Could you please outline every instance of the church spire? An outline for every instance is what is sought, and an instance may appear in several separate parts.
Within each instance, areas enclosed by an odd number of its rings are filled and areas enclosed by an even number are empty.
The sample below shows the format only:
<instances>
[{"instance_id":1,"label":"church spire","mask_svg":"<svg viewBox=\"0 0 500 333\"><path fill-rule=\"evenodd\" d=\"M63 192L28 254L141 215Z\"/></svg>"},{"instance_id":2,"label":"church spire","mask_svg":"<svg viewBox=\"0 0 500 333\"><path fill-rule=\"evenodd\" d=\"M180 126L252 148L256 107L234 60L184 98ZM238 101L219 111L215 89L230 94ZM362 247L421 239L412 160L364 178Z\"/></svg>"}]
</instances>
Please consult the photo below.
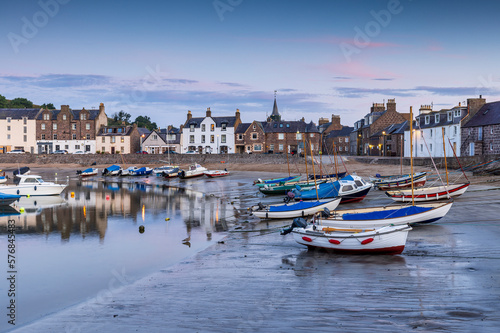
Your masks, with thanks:
<instances>
[{"instance_id":1,"label":"church spire","mask_svg":"<svg viewBox=\"0 0 500 333\"><path fill-rule=\"evenodd\" d=\"M275 89L274 94L274 102L272 114L271 113L270 119L274 121L280 121L281 119L281 117L278 111L278 109L276 99L276 95L277 91Z\"/></svg>"}]
</instances>

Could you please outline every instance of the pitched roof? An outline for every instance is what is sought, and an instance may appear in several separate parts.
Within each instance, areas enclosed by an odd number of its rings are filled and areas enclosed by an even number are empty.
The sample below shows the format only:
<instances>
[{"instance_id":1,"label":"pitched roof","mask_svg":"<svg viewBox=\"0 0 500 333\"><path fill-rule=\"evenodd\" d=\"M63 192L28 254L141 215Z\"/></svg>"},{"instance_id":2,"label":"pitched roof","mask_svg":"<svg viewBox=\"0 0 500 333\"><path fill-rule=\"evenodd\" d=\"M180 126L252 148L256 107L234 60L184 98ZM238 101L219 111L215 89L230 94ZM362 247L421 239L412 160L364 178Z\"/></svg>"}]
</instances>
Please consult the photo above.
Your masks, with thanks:
<instances>
[{"instance_id":1,"label":"pitched roof","mask_svg":"<svg viewBox=\"0 0 500 333\"><path fill-rule=\"evenodd\" d=\"M302 121L271 121L269 122L262 122L265 133L291 133L296 132L303 133L307 132L308 133L319 133L319 131L315 124L311 121L310 123L306 123Z\"/></svg>"},{"instance_id":2,"label":"pitched roof","mask_svg":"<svg viewBox=\"0 0 500 333\"><path fill-rule=\"evenodd\" d=\"M236 116L221 116L217 117L208 117L210 118L215 122L216 126L217 127L221 127L222 124L225 123L227 127L234 127L234 125L236 121ZM189 128L192 124L196 128L200 128L201 124L207 117L193 117L185 122L184 128Z\"/></svg>"},{"instance_id":3,"label":"pitched roof","mask_svg":"<svg viewBox=\"0 0 500 333\"><path fill-rule=\"evenodd\" d=\"M97 134L97 136L130 136L134 128L134 126L127 125L129 126L104 126L100 128Z\"/></svg>"},{"instance_id":4,"label":"pitched roof","mask_svg":"<svg viewBox=\"0 0 500 333\"><path fill-rule=\"evenodd\" d=\"M73 119L80 119L80 115L81 111L86 110L89 114L89 116L87 120L93 120L97 118L99 114L100 110L98 109L93 109L89 110L85 109L79 110L75 110L69 109L70 114L72 115ZM51 112L52 118L51 116L51 120L57 120L57 115L61 112L60 108L59 110L55 109L57 110L42 110L36 119L38 120L42 120L43 118L43 112L47 111Z\"/></svg>"},{"instance_id":5,"label":"pitched roof","mask_svg":"<svg viewBox=\"0 0 500 333\"><path fill-rule=\"evenodd\" d=\"M461 127L473 127L489 125L493 125L500 124L500 101L496 101L498 102L493 102L484 104L474 116L464 125Z\"/></svg>"},{"instance_id":6,"label":"pitched roof","mask_svg":"<svg viewBox=\"0 0 500 333\"><path fill-rule=\"evenodd\" d=\"M241 134L245 133L248 128L249 128L252 123L240 123L238 127L236 128L235 133L236 134Z\"/></svg>"},{"instance_id":7,"label":"pitched roof","mask_svg":"<svg viewBox=\"0 0 500 333\"><path fill-rule=\"evenodd\" d=\"M8 118L15 119L23 119L21 118L26 117L29 119L36 119L38 112L42 109L38 108L28 108L24 109L6 108L0 108L0 119L4 119Z\"/></svg>"},{"instance_id":8,"label":"pitched roof","mask_svg":"<svg viewBox=\"0 0 500 333\"><path fill-rule=\"evenodd\" d=\"M348 137L353 130L354 128L355 127L343 126L344 127L340 130L334 130L329 133L326 137L328 138L343 137Z\"/></svg>"}]
</instances>

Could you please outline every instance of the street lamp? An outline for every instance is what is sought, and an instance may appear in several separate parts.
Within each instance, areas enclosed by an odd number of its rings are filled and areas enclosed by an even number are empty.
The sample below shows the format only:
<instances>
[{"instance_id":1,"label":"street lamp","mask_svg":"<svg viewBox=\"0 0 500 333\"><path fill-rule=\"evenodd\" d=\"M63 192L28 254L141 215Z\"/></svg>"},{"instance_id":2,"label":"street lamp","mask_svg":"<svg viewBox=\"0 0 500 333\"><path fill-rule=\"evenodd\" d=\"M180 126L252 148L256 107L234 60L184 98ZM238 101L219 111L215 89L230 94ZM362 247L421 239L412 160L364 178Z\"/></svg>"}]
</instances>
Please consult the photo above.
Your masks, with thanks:
<instances>
[{"instance_id":1,"label":"street lamp","mask_svg":"<svg viewBox=\"0 0 500 333\"><path fill-rule=\"evenodd\" d=\"M219 134L217 134L217 154L221 153L219 151Z\"/></svg>"},{"instance_id":2,"label":"street lamp","mask_svg":"<svg viewBox=\"0 0 500 333\"><path fill-rule=\"evenodd\" d=\"M382 132L383 136L383 155L385 158L386 154L386 132L384 131Z\"/></svg>"}]
</instances>

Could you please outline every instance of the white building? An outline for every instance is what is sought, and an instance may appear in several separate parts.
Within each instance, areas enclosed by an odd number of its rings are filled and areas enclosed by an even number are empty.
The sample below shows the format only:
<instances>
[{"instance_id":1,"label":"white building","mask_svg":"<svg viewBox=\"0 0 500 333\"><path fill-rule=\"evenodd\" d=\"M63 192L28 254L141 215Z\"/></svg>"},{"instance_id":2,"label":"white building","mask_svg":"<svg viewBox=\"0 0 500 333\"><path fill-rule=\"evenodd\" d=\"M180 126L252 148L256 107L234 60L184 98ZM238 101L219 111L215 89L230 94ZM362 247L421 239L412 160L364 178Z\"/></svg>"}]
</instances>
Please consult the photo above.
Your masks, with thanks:
<instances>
[{"instance_id":1,"label":"white building","mask_svg":"<svg viewBox=\"0 0 500 333\"><path fill-rule=\"evenodd\" d=\"M443 157L445 148L447 157L453 157L455 152L457 156L460 156L461 138L461 121L467 114L467 106L462 106L460 104L450 109L443 109L439 111L432 111L431 105L422 105L419 111L419 115L415 117L413 132L413 157ZM404 152L404 156L410 156L410 133L408 128L404 133L405 141ZM443 127L444 129L444 137L445 147L443 147Z\"/></svg>"},{"instance_id":2,"label":"white building","mask_svg":"<svg viewBox=\"0 0 500 333\"><path fill-rule=\"evenodd\" d=\"M235 153L235 129L241 122L239 109L237 109L234 116L230 116L212 117L210 108L207 107L206 116L193 118L190 110L188 112L187 119L182 130L182 153L189 151L195 151L201 154Z\"/></svg>"},{"instance_id":3,"label":"white building","mask_svg":"<svg viewBox=\"0 0 500 333\"><path fill-rule=\"evenodd\" d=\"M148 152L150 154L161 154L169 152L167 151L179 153L181 152L181 133L179 129L169 126L165 129L154 130L147 135L145 135L142 141L142 146L141 150Z\"/></svg>"},{"instance_id":4,"label":"white building","mask_svg":"<svg viewBox=\"0 0 500 333\"><path fill-rule=\"evenodd\" d=\"M36 120L39 114L42 110L38 108L32 108L28 109L0 109L0 153L5 153L12 150L19 149L31 153L35 153L37 145L36 134Z\"/></svg>"}]
</instances>

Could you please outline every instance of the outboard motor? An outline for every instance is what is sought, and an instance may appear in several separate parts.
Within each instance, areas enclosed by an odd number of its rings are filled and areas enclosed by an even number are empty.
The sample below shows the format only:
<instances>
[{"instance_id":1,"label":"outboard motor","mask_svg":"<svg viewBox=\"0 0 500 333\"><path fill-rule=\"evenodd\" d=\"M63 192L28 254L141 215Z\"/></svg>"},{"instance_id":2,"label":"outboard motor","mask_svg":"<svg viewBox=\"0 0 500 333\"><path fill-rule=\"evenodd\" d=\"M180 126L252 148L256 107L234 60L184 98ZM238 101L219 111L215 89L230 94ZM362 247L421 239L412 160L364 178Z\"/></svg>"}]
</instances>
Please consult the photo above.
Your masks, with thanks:
<instances>
[{"instance_id":1,"label":"outboard motor","mask_svg":"<svg viewBox=\"0 0 500 333\"><path fill-rule=\"evenodd\" d=\"M283 228L280 232L281 235L285 235L291 232L295 228L306 228L307 226L307 222L304 218L300 217L298 217L294 219L291 226L287 228Z\"/></svg>"},{"instance_id":2,"label":"outboard motor","mask_svg":"<svg viewBox=\"0 0 500 333\"><path fill-rule=\"evenodd\" d=\"M286 196L284 198L284 202L287 203L288 203L295 198L295 194L291 191L288 191Z\"/></svg>"}]
</instances>

